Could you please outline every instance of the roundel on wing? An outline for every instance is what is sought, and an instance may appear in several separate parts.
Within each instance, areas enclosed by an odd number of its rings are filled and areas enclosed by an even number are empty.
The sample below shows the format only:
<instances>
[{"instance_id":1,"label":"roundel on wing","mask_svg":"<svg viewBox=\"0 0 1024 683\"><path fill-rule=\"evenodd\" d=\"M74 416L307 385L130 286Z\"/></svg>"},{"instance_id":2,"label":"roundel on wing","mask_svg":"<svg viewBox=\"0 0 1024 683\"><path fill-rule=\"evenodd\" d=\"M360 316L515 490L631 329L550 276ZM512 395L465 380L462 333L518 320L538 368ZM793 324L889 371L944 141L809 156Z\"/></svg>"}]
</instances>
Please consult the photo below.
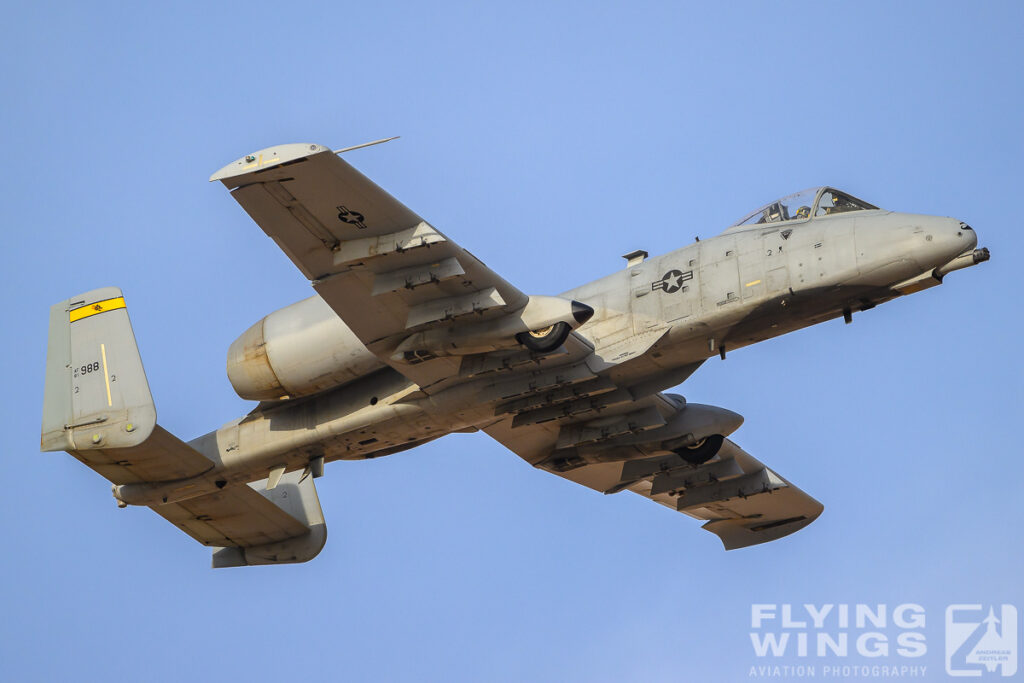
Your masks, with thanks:
<instances>
[{"instance_id":1,"label":"roundel on wing","mask_svg":"<svg viewBox=\"0 0 1024 683\"><path fill-rule=\"evenodd\" d=\"M361 230L366 228L364 215L357 211L352 210L342 205L335 207L339 210L338 217L339 220L348 224L354 225Z\"/></svg>"}]
</instances>

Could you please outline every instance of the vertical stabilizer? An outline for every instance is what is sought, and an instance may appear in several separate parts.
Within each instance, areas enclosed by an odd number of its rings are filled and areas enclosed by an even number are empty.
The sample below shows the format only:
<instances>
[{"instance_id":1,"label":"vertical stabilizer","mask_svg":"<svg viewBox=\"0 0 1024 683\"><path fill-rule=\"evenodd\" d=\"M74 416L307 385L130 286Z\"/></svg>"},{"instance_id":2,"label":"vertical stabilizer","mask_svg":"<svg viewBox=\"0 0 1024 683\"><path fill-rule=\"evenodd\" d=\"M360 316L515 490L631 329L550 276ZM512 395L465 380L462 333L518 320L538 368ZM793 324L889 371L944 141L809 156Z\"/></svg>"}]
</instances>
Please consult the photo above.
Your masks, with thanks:
<instances>
[{"instance_id":1,"label":"vertical stabilizer","mask_svg":"<svg viewBox=\"0 0 1024 683\"><path fill-rule=\"evenodd\" d=\"M156 424L156 412L121 290L112 286L91 291L51 306L41 441L42 451L82 451L136 446L148 439Z\"/></svg>"}]
</instances>

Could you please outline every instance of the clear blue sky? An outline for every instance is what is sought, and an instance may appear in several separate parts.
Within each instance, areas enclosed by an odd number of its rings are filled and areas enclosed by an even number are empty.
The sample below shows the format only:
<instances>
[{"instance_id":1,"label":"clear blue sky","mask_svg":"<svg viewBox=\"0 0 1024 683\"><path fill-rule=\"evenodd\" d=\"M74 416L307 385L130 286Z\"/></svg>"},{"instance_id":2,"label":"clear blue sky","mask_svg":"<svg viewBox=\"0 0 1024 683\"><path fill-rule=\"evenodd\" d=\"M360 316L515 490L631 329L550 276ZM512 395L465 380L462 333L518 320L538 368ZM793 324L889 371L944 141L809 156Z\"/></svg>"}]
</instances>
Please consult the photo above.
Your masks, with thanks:
<instances>
[{"instance_id":1,"label":"clear blue sky","mask_svg":"<svg viewBox=\"0 0 1024 683\"><path fill-rule=\"evenodd\" d=\"M919 661L942 680L942 611L952 602L1014 603L1023 609L1021 519L1021 221L1024 178L1024 12L1020 3L608 3L34 3L8 5L0 61L3 336L4 559L0 563L0 676L9 680L149 680L286 677L296 680L661 680L744 681L755 659L749 639L751 603L919 603L927 609L928 654ZM212 171L252 150L289 141L342 146L393 135L403 139L348 155L351 162L528 293L554 294L622 267L620 255L639 247L658 254L707 236L777 195L829 183L892 210L957 216L975 226L992 262L949 276L945 285L857 316L849 327L836 320L711 361L679 391L694 401L729 407L747 418L734 440L826 504L821 519L780 542L729 553L694 521L631 495L603 496L531 468L484 435L456 435L383 460L333 464L318 484L331 538L321 556L307 565L212 571L207 551L147 509L117 510L106 482L66 454L37 452L48 306L98 285L123 287L163 426L186 439L215 428L252 407L234 396L223 370L227 345L261 315L310 294L306 281L219 185L205 182Z\"/></svg>"}]
</instances>

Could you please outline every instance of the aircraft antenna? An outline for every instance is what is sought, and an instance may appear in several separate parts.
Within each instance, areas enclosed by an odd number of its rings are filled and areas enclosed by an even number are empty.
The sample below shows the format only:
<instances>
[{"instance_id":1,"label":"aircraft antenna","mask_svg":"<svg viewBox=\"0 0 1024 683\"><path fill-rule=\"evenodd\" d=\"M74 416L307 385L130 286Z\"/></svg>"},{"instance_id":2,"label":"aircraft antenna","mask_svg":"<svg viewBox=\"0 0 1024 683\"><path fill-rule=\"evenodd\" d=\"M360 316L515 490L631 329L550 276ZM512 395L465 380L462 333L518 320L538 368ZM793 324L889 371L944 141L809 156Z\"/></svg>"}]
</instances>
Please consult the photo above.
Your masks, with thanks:
<instances>
[{"instance_id":1,"label":"aircraft antenna","mask_svg":"<svg viewBox=\"0 0 1024 683\"><path fill-rule=\"evenodd\" d=\"M401 136L394 136L386 138L364 143L357 145L339 149L332 151L336 154L340 154L351 151L387 142L398 138Z\"/></svg>"}]
</instances>

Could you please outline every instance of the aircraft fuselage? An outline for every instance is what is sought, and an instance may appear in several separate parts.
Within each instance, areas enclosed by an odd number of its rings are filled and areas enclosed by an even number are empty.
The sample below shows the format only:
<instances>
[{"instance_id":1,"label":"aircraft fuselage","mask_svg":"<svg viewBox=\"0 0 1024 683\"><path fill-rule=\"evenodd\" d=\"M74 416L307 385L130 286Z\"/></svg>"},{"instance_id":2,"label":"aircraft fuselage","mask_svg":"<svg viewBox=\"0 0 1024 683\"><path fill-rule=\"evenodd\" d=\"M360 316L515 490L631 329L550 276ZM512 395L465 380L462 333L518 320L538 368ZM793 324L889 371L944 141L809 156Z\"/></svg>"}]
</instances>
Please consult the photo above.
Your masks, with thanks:
<instances>
[{"instance_id":1,"label":"aircraft fuselage","mask_svg":"<svg viewBox=\"0 0 1024 683\"><path fill-rule=\"evenodd\" d=\"M591 344L617 383L639 387L635 391L653 393L678 384L707 358L813 324L869 308L893 298L940 282L935 270L974 249L978 241L972 228L952 218L869 210L770 224L739 226L661 256L634 260L627 268L562 294L595 308L595 315L576 332ZM494 422L496 400L480 401L481 394L495 380L488 376L427 396L398 372L385 366L342 386L308 397L262 405L250 414L189 443L216 464L214 470L187 481L123 486L117 496L127 503L144 504L180 500L262 477L273 467L300 468L318 456L327 461L375 457L397 452L455 431L474 431ZM324 316L335 315L323 306Z\"/></svg>"}]
</instances>

